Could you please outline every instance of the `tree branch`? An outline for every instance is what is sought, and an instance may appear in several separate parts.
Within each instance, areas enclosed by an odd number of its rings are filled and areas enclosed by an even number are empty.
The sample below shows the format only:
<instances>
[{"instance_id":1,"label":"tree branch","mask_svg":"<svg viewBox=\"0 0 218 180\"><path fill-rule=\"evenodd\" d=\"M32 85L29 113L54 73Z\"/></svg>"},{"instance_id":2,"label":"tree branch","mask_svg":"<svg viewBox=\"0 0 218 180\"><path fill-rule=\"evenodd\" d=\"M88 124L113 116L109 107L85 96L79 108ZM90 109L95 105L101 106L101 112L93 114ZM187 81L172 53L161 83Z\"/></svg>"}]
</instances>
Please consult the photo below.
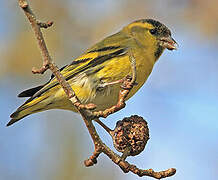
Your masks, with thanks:
<instances>
[{"instance_id":1,"label":"tree branch","mask_svg":"<svg viewBox=\"0 0 218 180\"><path fill-rule=\"evenodd\" d=\"M115 153L108 147L104 144L97 133L92 120L94 119L108 130L109 133L110 129L105 126L101 122L97 117L105 117L119 110L125 106L125 99L129 92L132 88L135 83L136 77L135 60L131 53L130 55L131 59L130 59L132 66L132 74L131 81L128 77L123 83L123 88L120 92L120 98L116 106L113 107L102 112L96 112L92 113L90 110L95 108L94 104L83 105L76 96L73 90L62 74L60 72L58 68L52 60L51 56L50 56L43 37L41 30L41 28L47 28L52 26L53 22L49 21L47 23L43 23L39 21L31 10L26 0L18 0L20 8L22 8L30 23L34 32L42 57L43 61L43 65L40 69L34 68L32 70L33 73L38 73L43 74L49 68L57 79L69 99L76 108L81 115L84 121L93 141L95 148L95 150L92 156L84 162L86 166L91 166L97 163L97 157L102 153L106 154L112 161L116 164L126 173L130 171L140 176L150 176L158 179L167 177L171 176L175 174L176 170L172 168L165 171L155 172L151 169L147 170L143 170L139 169L135 166L130 164Z\"/></svg>"}]
</instances>

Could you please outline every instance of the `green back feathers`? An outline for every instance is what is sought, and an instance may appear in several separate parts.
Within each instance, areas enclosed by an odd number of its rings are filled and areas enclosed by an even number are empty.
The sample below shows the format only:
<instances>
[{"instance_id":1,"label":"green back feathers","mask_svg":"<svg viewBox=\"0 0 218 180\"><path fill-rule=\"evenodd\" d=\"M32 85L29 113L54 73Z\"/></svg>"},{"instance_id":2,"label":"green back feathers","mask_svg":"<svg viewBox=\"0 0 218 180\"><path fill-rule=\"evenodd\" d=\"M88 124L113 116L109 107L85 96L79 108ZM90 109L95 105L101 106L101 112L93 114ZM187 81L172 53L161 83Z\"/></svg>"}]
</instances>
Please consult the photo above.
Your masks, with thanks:
<instances>
[{"instance_id":1,"label":"green back feathers","mask_svg":"<svg viewBox=\"0 0 218 180\"><path fill-rule=\"evenodd\" d=\"M94 73L102 68L103 68L105 62L110 60L113 58L126 55L127 53L127 49L129 49L125 46L119 45L118 44L123 41L124 42L120 44L125 44L128 39L127 37L121 35L117 36L118 34L119 33L116 34L111 36L107 38L106 38L89 49L82 55L78 58L72 61L72 63L61 68L60 70L62 74L65 78L67 80L69 80L73 78L80 73L84 72L85 73ZM44 85L29 89L24 91L17 96L20 97L32 97L27 101L30 101L35 98L46 92L48 90L58 85L59 83L56 78L52 75L50 81Z\"/></svg>"}]
</instances>

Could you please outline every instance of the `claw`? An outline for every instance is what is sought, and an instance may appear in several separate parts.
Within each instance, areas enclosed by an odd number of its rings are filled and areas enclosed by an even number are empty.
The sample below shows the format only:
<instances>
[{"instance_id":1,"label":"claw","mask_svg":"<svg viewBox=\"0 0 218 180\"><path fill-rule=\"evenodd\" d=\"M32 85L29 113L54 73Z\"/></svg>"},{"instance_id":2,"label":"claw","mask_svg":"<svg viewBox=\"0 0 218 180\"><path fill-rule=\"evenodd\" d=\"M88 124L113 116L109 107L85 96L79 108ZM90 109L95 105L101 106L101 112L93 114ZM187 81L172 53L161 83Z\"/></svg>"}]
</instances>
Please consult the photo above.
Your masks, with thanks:
<instances>
[{"instance_id":1,"label":"claw","mask_svg":"<svg viewBox=\"0 0 218 180\"><path fill-rule=\"evenodd\" d=\"M133 85L132 81L131 83L132 77L129 75L128 75L124 78L123 83L121 86L121 88L125 90L129 90L132 89Z\"/></svg>"}]
</instances>

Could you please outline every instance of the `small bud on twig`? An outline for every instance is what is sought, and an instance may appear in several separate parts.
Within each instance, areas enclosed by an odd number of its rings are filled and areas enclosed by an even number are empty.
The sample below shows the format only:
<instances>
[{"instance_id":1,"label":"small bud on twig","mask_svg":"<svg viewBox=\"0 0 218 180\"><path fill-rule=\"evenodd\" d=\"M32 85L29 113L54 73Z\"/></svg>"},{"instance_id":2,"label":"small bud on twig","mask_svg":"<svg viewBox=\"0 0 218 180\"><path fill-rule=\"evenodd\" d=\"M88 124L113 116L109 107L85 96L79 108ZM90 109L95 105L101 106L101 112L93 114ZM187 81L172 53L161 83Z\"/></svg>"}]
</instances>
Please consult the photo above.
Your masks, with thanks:
<instances>
[{"instance_id":1,"label":"small bud on twig","mask_svg":"<svg viewBox=\"0 0 218 180\"><path fill-rule=\"evenodd\" d=\"M41 28L45 28L45 29L53 25L53 21L49 21L46 23L42 23L44 22L37 21L37 23L40 27Z\"/></svg>"}]
</instances>

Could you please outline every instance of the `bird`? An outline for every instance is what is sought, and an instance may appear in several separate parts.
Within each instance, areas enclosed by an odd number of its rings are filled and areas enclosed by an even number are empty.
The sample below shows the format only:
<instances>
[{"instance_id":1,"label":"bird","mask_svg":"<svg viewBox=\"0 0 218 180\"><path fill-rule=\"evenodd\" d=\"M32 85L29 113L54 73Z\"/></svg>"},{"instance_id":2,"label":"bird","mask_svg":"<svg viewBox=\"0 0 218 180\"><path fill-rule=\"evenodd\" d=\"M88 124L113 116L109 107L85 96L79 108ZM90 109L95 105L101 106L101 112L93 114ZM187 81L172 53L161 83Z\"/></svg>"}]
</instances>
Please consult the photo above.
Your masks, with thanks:
<instances>
[{"instance_id":1,"label":"bird","mask_svg":"<svg viewBox=\"0 0 218 180\"><path fill-rule=\"evenodd\" d=\"M135 60L137 83L130 92L127 99L131 98L143 85L151 73L154 65L157 61L165 49L172 50L176 50L178 46L177 42L172 38L171 31L165 25L158 21L153 19L139 19L125 26L118 32L105 38L88 49L80 56L72 61L71 63L59 69L60 71L75 92L76 95L82 104L94 103L96 107L95 111L100 110L104 110L116 104L117 102L120 89L120 83L115 83L132 73L131 62L131 53ZM52 75L49 81L42 85L28 89L20 93L17 97L30 97L15 112L10 115L11 119L6 126L9 126L31 114L52 109L59 109L70 110L76 112L76 108L74 107L62 88L56 78Z\"/></svg>"}]
</instances>

